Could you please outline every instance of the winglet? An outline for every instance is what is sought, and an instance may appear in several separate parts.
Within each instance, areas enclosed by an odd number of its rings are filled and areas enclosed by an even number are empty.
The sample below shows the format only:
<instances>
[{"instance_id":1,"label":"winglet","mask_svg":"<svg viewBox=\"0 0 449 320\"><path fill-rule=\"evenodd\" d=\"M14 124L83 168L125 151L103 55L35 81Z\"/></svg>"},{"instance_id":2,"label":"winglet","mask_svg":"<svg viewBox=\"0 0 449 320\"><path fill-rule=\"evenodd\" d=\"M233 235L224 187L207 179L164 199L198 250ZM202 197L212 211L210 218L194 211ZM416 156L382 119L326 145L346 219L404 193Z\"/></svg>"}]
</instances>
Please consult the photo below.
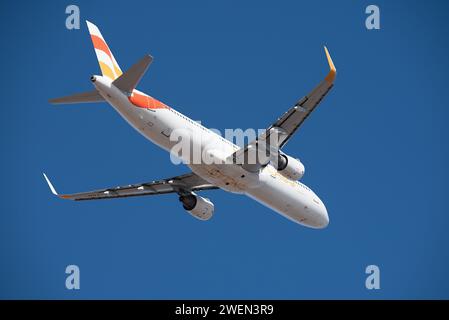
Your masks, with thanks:
<instances>
[{"instance_id":1,"label":"winglet","mask_svg":"<svg viewBox=\"0 0 449 320\"><path fill-rule=\"evenodd\" d=\"M58 196L58 194L52 184L44 172L43 175L51 191L54 195Z\"/></svg>"},{"instance_id":2,"label":"winglet","mask_svg":"<svg viewBox=\"0 0 449 320\"><path fill-rule=\"evenodd\" d=\"M332 84L335 79L336 75L336 69L331 57L326 46L324 46L324 48L329 65L330 69L330 71L326 77L325 79Z\"/></svg>"}]
</instances>

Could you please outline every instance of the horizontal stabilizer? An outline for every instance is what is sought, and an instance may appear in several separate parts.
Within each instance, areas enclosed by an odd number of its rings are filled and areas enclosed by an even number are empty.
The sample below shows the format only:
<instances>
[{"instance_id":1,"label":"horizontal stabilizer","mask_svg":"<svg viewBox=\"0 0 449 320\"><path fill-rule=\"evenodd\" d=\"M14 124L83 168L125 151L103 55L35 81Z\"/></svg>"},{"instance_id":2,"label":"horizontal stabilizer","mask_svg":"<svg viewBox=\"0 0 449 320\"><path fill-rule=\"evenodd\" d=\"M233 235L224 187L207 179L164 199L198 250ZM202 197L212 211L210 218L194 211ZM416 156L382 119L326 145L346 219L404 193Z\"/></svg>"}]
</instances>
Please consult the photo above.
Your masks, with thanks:
<instances>
[{"instance_id":1,"label":"horizontal stabilizer","mask_svg":"<svg viewBox=\"0 0 449 320\"><path fill-rule=\"evenodd\" d=\"M113 81L113 85L125 92L130 93L135 89L151 63L153 59L153 57L149 55L145 55L141 60L136 63L124 73L119 77Z\"/></svg>"},{"instance_id":2,"label":"horizontal stabilizer","mask_svg":"<svg viewBox=\"0 0 449 320\"><path fill-rule=\"evenodd\" d=\"M53 104L65 104L84 103L101 102L105 101L103 97L95 90L92 91L86 92L85 92L72 95L58 98L50 99L49 102Z\"/></svg>"}]
</instances>

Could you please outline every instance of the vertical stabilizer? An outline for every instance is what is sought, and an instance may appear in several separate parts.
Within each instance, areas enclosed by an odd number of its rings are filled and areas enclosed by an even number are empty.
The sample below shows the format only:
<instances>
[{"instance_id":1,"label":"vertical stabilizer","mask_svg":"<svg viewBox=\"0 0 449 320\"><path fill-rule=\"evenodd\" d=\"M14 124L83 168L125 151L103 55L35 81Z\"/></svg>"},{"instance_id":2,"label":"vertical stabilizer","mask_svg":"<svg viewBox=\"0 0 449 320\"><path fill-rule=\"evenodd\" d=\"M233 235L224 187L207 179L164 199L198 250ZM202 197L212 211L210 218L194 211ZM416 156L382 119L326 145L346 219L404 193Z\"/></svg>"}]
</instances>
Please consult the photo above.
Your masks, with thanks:
<instances>
[{"instance_id":1,"label":"vertical stabilizer","mask_svg":"<svg viewBox=\"0 0 449 320\"><path fill-rule=\"evenodd\" d=\"M95 51L103 76L108 77L112 81L113 81L123 74L109 47L104 39L101 34L97 26L86 20L87 25L93 44Z\"/></svg>"}]
</instances>

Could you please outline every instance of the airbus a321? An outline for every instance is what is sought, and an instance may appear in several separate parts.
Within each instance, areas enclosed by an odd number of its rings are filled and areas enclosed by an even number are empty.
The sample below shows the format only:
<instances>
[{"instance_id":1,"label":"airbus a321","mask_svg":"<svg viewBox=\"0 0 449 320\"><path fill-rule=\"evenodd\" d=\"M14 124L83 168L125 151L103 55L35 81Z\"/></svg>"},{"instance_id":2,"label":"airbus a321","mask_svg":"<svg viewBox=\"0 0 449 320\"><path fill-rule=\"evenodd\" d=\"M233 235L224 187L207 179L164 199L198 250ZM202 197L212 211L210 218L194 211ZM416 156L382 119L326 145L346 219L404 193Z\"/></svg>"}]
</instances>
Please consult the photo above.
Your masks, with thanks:
<instances>
[{"instance_id":1,"label":"airbus a321","mask_svg":"<svg viewBox=\"0 0 449 320\"><path fill-rule=\"evenodd\" d=\"M330 70L326 77L307 95L302 98L268 127L259 137L240 147L154 98L136 89L137 86L153 59L149 54L145 56L125 72L122 71L96 25L86 21L102 74L90 77L95 90L49 100L54 104L107 102L133 127L150 141L169 152L174 148L177 142L169 137L174 131L189 132L184 138L197 150L216 160L211 163L203 161L192 163L190 154L178 154L192 171L186 174L162 180L128 185L72 194L58 194L44 172L44 176L53 194L65 199L77 200L93 200L174 193L178 195L184 209L199 220L208 220L213 216L214 205L210 200L197 194L204 190L221 189L232 193L243 194L257 201L296 223L313 228L325 228L329 222L328 212L324 204L312 190L299 181L304 175L305 167L299 160L285 153L281 150L305 120L332 88L336 75L336 69L326 47L324 47ZM253 161L249 161L251 154L257 154ZM257 156L261 149L264 156Z\"/></svg>"}]
</instances>

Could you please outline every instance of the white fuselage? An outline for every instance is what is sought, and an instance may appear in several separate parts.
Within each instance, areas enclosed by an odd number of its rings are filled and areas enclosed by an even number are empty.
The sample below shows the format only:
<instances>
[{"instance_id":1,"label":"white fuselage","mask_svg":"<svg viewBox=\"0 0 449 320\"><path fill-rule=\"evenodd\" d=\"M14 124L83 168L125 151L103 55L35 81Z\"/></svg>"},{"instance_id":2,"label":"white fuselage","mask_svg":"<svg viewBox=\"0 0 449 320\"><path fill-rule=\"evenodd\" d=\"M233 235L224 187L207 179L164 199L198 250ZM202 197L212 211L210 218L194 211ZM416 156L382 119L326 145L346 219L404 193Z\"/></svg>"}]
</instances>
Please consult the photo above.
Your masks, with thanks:
<instances>
[{"instance_id":1,"label":"white fuselage","mask_svg":"<svg viewBox=\"0 0 449 320\"><path fill-rule=\"evenodd\" d=\"M300 182L291 180L283 176L270 164L264 167L255 173L246 171L240 165L234 164L210 164L201 163L197 165L190 157L198 152L191 152L190 155L180 155L194 173L210 183L230 192L244 194L250 197L295 222L313 228L323 228L328 225L329 220L326 208L317 195L310 189ZM138 131L152 142L169 152L179 141L170 141L170 135L174 130L181 135L183 139L189 139L193 150L223 160L239 149L236 145L171 108L159 108L155 109L139 107L130 102L127 95L117 88L105 77L95 76L95 87L108 103L110 103L123 118Z\"/></svg>"}]
</instances>

